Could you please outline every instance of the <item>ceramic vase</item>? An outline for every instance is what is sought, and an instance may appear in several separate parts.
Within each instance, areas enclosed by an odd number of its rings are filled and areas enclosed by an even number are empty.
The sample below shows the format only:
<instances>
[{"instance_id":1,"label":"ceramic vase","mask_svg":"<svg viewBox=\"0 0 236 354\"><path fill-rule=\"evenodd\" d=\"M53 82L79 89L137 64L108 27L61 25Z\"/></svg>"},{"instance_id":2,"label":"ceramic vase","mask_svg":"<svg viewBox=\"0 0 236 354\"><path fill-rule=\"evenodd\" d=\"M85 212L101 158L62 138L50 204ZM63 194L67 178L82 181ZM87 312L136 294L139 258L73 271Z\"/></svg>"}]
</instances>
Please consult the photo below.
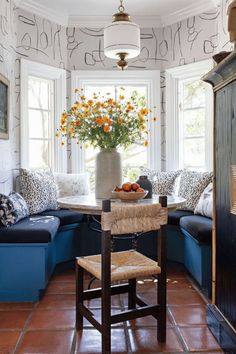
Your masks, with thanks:
<instances>
[{"instance_id":1,"label":"ceramic vase","mask_svg":"<svg viewBox=\"0 0 236 354\"><path fill-rule=\"evenodd\" d=\"M95 170L95 197L98 199L109 199L112 197L111 193L114 188L122 184L122 171L121 156L119 152L115 149L101 149L99 153L96 155Z\"/></svg>"},{"instance_id":2,"label":"ceramic vase","mask_svg":"<svg viewBox=\"0 0 236 354\"><path fill-rule=\"evenodd\" d=\"M148 190L148 194L146 195L145 199L151 199L152 197L152 184L151 182L146 175L139 176L139 179L137 181L137 182L140 186L142 188L145 190Z\"/></svg>"}]
</instances>

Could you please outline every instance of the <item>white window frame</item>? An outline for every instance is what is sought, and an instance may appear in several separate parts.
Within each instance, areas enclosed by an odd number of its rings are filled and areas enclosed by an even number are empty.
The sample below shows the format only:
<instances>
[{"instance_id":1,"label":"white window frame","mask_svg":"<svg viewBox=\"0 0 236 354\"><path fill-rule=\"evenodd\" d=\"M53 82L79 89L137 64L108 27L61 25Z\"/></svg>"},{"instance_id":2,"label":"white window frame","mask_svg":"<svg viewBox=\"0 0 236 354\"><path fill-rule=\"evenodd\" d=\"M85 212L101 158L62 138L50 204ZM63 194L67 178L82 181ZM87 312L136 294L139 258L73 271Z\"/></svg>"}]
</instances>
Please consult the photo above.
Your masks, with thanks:
<instances>
[{"instance_id":1,"label":"white window frame","mask_svg":"<svg viewBox=\"0 0 236 354\"><path fill-rule=\"evenodd\" d=\"M71 104L75 103L76 97L75 92L75 88L83 88L87 85L91 84L102 85L136 85L146 85L148 93L148 106L151 108L156 106L155 113L159 119L154 123L151 119L150 128L148 154L148 167L161 171L161 129L160 106L160 71L157 70L143 71L132 70L123 72L119 71L71 71ZM84 146L79 146L73 139L71 145L72 172L76 173L85 172L85 157Z\"/></svg>"},{"instance_id":2,"label":"white window frame","mask_svg":"<svg viewBox=\"0 0 236 354\"><path fill-rule=\"evenodd\" d=\"M201 77L213 68L214 64L213 59L203 61L185 65L178 67L166 70L166 170L168 171L182 169L183 166L179 152L180 137L179 134L179 81L181 80L195 78L197 79ZM206 155L206 169L211 172L213 168L213 92L211 87L209 84L209 89L206 90L206 98L207 102L206 111L206 115L210 118L206 120L206 132L205 141L206 145L205 149Z\"/></svg>"},{"instance_id":3,"label":"white window frame","mask_svg":"<svg viewBox=\"0 0 236 354\"><path fill-rule=\"evenodd\" d=\"M21 147L21 167L25 168L29 168L29 136L28 113L28 85L29 75L54 81L54 120L55 134L60 125L60 118L61 114L66 108L66 71L62 69L23 59L21 59L21 97L20 101L21 107L20 111ZM53 152L52 150L53 158L51 169L55 172L67 172L67 150L66 143L62 148L61 143L61 138L56 138L54 133Z\"/></svg>"}]
</instances>

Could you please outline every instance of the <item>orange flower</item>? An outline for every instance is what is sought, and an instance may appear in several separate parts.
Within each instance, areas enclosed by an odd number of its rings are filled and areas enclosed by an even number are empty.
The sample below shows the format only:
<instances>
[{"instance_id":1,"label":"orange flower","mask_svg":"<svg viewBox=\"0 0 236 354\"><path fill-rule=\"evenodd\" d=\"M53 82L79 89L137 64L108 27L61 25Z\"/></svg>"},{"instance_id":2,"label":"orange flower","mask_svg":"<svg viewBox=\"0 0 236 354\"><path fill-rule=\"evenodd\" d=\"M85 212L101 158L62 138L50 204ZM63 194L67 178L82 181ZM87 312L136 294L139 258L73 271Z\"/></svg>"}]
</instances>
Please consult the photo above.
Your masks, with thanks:
<instances>
[{"instance_id":1,"label":"orange flower","mask_svg":"<svg viewBox=\"0 0 236 354\"><path fill-rule=\"evenodd\" d=\"M132 105L128 105L127 108L128 111L134 110L134 107Z\"/></svg>"},{"instance_id":2,"label":"orange flower","mask_svg":"<svg viewBox=\"0 0 236 354\"><path fill-rule=\"evenodd\" d=\"M85 100L85 96L83 95L80 97L83 102Z\"/></svg>"},{"instance_id":3,"label":"orange flower","mask_svg":"<svg viewBox=\"0 0 236 354\"><path fill-rule=\"evenodd\" d=\"M104 123L104 119L100 116L96 118L95 121L98 125L103 125Z\"/></svg>"},{"instance_id":4,"label":"orange flower","mask_svg":"<svg viewBox=\"0 0 236 354\"><path fill-rule=\"evenodd\" d=\"M75 129L73 125L72 124L69 128L69 134L71 135L75 133Z\"/></svg>"},{"instance_id":5,"label":"orange flower","mask_svg":"<svg viewBox=\"0 0 236 354\"><path fill-rule=\"evenodd\" d=\"M123 119L119 118L117 122L119 126L120 125L121 125L123 121Z\"/></svg>"},{"instance_id":6,"label":"orange flower","mask_svg":"<svg viewBox=\"0 0 236 354\"><path fill-rule=\"evenodd\" d=\"M145 119L143 115L139 112L138 115L139 118L141 123L145 122Z\"/></svg>"},{"instance_id":7,"label":"orange flower","mask_svg":"<svg viewBox=\"0 0 236 354\"><path fill-rule=\"evenodd\" d=\"M102 104L99 100L97 103L96 101L96 107L99 108L103 105Z\"/></svg>"},{"instance_id":8,"label":"orange flower","mask_svg":"<svg viewBox=\"0 0 236 354\"><path fill-rule=\"evenodd\" d=\"M106 125L103 127L103 129L105 133L109 133L111 129L110 126Z\"/></svg>"},{"instance_id":9,"label":"orange flower","mask_svg":"<svg viewBox=\"0 0 236 354\"><path fill-rule=\"evenodd\" d=\"M146 108L144 108L140 110L140 114L146 116L149 112L150 111Z\"/></svg>"},{"instance_id":10,"label":"orange flower","mask_svg":"<svg viewBox=\"0 0 236 354\"><path fill-rule=\"evenodd\" d=\"M64 126L63 125L60 129L62 133L66 133L67 131L66 127Z\"/></svg>"},{"instance_id":11,"label":"orange flower","mask_svg":"<svg viewBox=\"0 0 236 354\"><path fill-rule=\"evenodd\" d=\"M124 100L125 96L124 98L124 95L120 95L119 98L120 100Z\"/></svg>"},{"instance_id":12,"label":"orange flower","mask_svg":"<svg viewBox=\"0 0 236 354\"><path fill-rule=\"evenodd\" d=\"M80 126L81 124L81 122L78 118L75 123L77 125L75 126Z\"/></svg>"},{"instance_id":13,"label":"orange flower","mask_svg":"<svg viewBox=\"0 0 236 354\"><path fill-rule=\"evenodd\" d=\"M111 98L110 97L107 101L108 104L111 105L113 104L113 99Z\"/></svg>"},{"instance_id":14,"label":"orange flower","mask_svg":"<svg viewBox=\"0 0 236 354\"><path fill-rule=\"evenodd\" d=\"M143 123L140 127L141 130L145 130L146 128L146 127Z\"/></svg>"},{"instance_id":15,"label":"orange flower","mask_svg":"<svg viewBox=\"0 0 236 354\"><path fill-rule=\"evenodd\" d=\"M93 105L93 100L91 99L89 100L88 101L88 105L91 106Z\"/></svg>"},{"instance_id":16,"label":"orange flower","mask_svg":"<svg viewBox=\"0 0 236 354\"><path fill-rule=\"evenodd\" d=\"M60 124L62 125L66 124L66 120L68 116L69 115L65 112L63 112L60 119Z\"/></svg>"},{"instance_id":17,"label":"orange flower","mask_svg":"<svg viewBox=\"0 0 236 354\"><path fill-rule=\"evenodd\" d=\"M144 144L145 147L149 146L148 145L148 141L145 141Z\"/></svg>"},{"instance_id":18,"label":"orange flower","mask_svg":"<svg viewBox=\"0 0 236 354\"><path fill-rule=\"evenodd\" d=\"M76 108L81 108L81 103L78 101L76 101L74 105Z\"/></svg>"},{"instance_id":19,"label":"orange flower","mask_svg":"<svg viewBox=\"0 0 236 354\"><path fill-rule=\"evenodd\" d=\"M71 110L74 110L78 108L78 105L76 103L72 105Z\"/></svg>"},{"instance_id":20,"label":"orange flower","mask_svg":"<svg viewBox=\"0 0 236 354\"><path fill-rule=\"evenodd\" d=\"M109 125L112 125L113 123L113 122L108 116L104 116L106 117L103 117L105 123Z\"/></svg>"}]
</instances>

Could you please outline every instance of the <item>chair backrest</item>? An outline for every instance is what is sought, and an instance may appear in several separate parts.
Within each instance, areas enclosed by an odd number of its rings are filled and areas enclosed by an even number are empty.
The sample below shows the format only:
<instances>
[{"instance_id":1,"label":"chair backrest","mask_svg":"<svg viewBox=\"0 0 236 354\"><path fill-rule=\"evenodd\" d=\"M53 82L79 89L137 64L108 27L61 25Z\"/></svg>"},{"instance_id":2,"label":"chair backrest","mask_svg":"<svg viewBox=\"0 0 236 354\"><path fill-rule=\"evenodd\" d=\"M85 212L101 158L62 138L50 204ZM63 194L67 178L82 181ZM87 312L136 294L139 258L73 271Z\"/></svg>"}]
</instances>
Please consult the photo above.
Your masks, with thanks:
<instances>
[{"instance_id":1,"label":"chair backrest","mask_svg":"<svg viewBox=\"0 0 236 354\"><path fill-rule=\"evenodd\" d=\"M155 230L159 230L161 226L167 224L167 208L162 206L160 203L154 204L125 204L120 205L114 203L112 206L111 211L107 212L103 211L101 217L101 227L103 231L111 231L111 235L117 235L133 233L146 232Z\"/></svg>"}]
</instances>

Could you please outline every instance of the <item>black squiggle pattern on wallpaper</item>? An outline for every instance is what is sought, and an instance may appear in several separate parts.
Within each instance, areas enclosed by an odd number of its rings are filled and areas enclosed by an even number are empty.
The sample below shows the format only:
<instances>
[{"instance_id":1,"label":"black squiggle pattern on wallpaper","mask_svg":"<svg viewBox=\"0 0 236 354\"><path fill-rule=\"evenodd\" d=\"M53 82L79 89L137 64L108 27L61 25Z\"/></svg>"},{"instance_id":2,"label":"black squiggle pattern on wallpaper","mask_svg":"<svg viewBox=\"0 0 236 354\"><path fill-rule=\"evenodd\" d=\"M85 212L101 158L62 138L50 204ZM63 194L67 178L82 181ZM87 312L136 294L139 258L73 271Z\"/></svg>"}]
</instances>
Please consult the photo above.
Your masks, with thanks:
<instances>
[{"instance_id":1,"label":"black squiggle pattern on wallpaper","mask_svg":"<svg viewBox=\"0 0 236 354\"><path fill-rule=\"evenodd\" d=\"M85 52L84 57L85 64L89 66L94 66L98 63L102 63L104 67L106 67L105 66L104 62L106 58L105 58L103 49L102 48L102 44L101 40L99 40L98 45L98 49L95 49L90 52Z\"/></svg>"},{"instance_id":2,"label":"black squiggle pattern on wallpaper","mask_svg":"<svg viewBox=\"0 0 236 354\"><path fill-rule=\"evenodd\" d=\"M45 58L46 62L51 62L58 63L54 66L58 66L63 68L67 68L66 59L66 48L62 47L62 42L64 46L66 37L65 33L61 34L64 30L62 26L53 23L48 20L39 18L35 15L30 14L26 15L18 14L18 21L20 25L21 31L19 35L17 48L17 52L22 56L26 57L31 58L35 56Z\"/></svg>"},{"instance_id":3,"label":"black squiggle pattern on wallpaper","mask_svg":"<svg viewBox=\"0 0 236 354\"><path fill-rule=\"evenodd\" d=\"M177 28L175 32L174 31L173 40L173 59L174 61L179 54L181 58L183 55L182 48L181 35L180 31L182 27L182 22L178 22L180 23L177 23Z\"/></svg>"},{"instance_id":4,"label":"black squiggle pattern on wallpaper","mask_svg":"<svg viewBox=\"0 0 236 354\"><path fill-rule=\"evenodd\" d=\"M210 36L209 39L204 40L204 46L203 44L204 53L207 54L213 54L215 50L218 46L219 42L218 44L218 34L217 34Z\"/></svg>"},{"instance_id":5,"label":"black squiggle pattern on wallpaper","mask_svg":"<svg viewBox=\"0 0 236 354\"><path fill-rule=\"evenodd\" d=\"M66 29L67 41L67 48L69 55L70 59L73 55L76 55L75 50L76 52L78 48L79 50L80 45L84 44L83 43L82 41L80 42L77 41L75 37L75 29L74 27L72 28L68 28ZM78 50L78 54L79 56L79 52Z\"/></svg>"},{"instance_id":6,"label":"black squiggle pattern on wallpaper","mask_svg":"<svg viewBox=\"0 0 236 354\"><path fill-rule=\"evenodd\" d=\"M192 51L193 46L197 39L199 34L203 31L202 30L196 31L195 26L195 16L187 20L188 37L188 39L187 39L190 44L190 48Z\"/></svg>"},{"instance_id":7,"label":"black squiggle pattern on wallpaper","mask_svg":"<svg viewBox=\"0 0 236 354\"><path fill-rule=\"evenodd\" d=\"M103 29L98 29L96 30L92 28L88 28L84 27L86 28L81 29L83 28L80 28L80 31L85 34L89 36L96 37L103 37Z\"/></svg>"},{"instance_id":8,"label":"black squiggle pattern on wallpaper","mask_svg":"<svg viewBox=\"0 0 236 354\"><path fill-rule=\"evenodd\" d=\"M209 21L213 21L217 19L219 17L220 13L219 9L218 8L214 10L213 11L204 13L200 15L199 16L200 19L202 20Z\"/></svg>"}]
</instances>

